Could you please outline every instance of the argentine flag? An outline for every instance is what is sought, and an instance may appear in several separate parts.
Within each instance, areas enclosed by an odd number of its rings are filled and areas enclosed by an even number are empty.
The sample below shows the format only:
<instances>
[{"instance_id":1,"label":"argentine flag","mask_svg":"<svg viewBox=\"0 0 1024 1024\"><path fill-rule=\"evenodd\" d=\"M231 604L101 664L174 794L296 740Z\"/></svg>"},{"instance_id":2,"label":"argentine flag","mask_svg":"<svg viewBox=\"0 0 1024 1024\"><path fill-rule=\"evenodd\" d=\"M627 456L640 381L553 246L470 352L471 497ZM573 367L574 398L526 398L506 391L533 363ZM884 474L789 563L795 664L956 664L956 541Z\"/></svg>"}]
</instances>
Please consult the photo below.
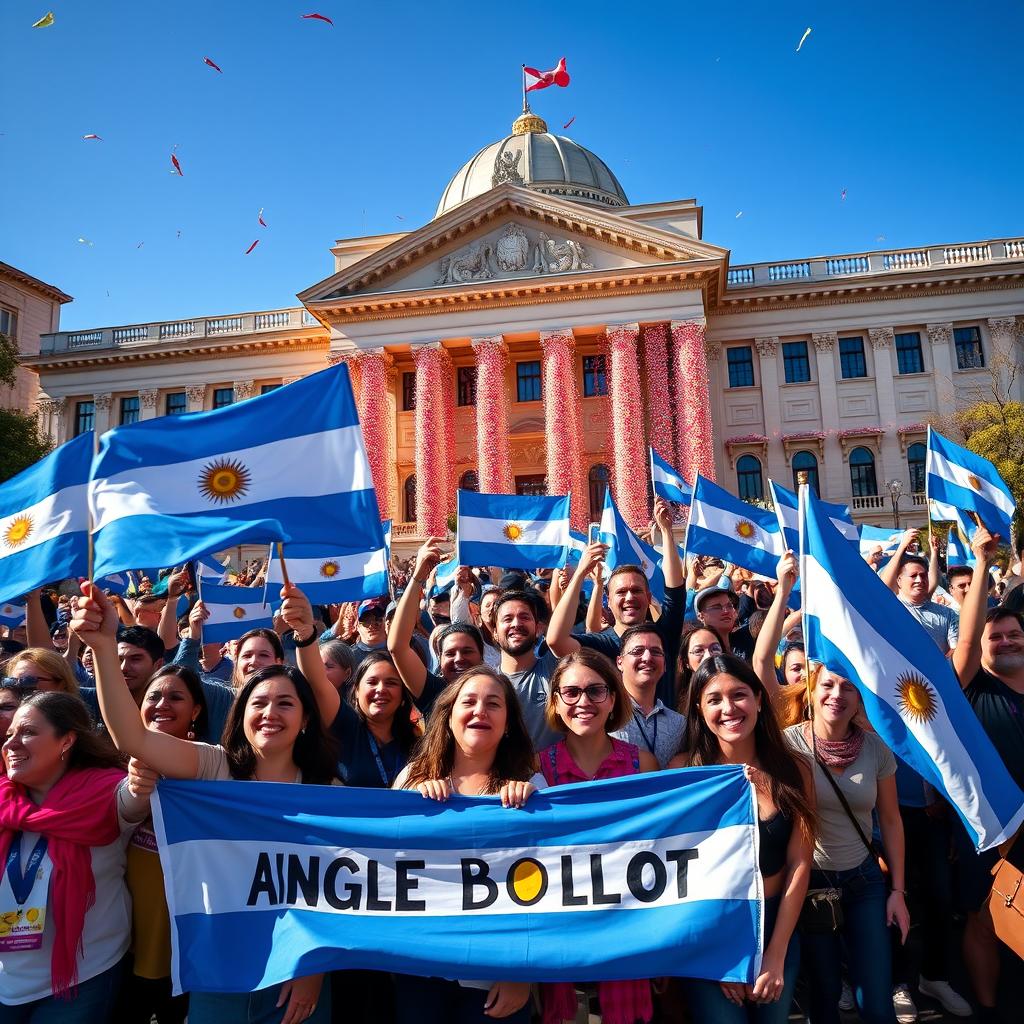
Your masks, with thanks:
<instances>
[{"instance_id":1,"label":"argentine flag","mask_svg":"<svg viewBox=\"0 0 1024 1024\"><path fill-rule=\"evenodd\" d=\"M197 579L207 580L213 583L222 583L227 571L226 566L214 559L213 555L207 555L197 559L195 565L195 575Z\"/></svg>"},{"instance_id":2,"label":"argentine flag","mask_svg":"<svg viewBox=\"0 0 1024 1024\"><path fill-rule=\"evenodd\" d=\"M775 578L779 561L787 547L775 513L748 504L698 474L695 484L685 546L688 555L703 554L717 557L771 579Z\"/></svg>"},{"instance_id":3,"label":"argentine flag","mask_svg":"<svg viewBox=\"0 0 1024 1024\"><path fill-rule=\"evenodd\" d=\"M386 556L386 560L390 565L392 545L393 522L392 518L382 521L382 531L384 539L384 547Z\"/></svg>"},{"instance_id":4,"label":"argentine flag","mask_svg":"<svg viewBox=\"0 0 1024 1024\"><path fill-rule=\"evenodd\" d=\"M946 561L948 568L965 565L973 567L978 562L972 551L964 541L956 525L955 523L950 528L947 540Z\"/></svg>"},{"instance_id":5,"label":"argentine flag","mask_svg":"<svg viewBox=\"0 0 1024 1024\"><path fill-rule=\"evenodd\" d=\"M222 643L239 638L253 628L273 628L273 610L264 604L264 588L209 584L204 582L200 587L200 598L210 614L202 626L202 638L204 643Z\"/></svg>"},{"instance_id":6,"label":"argentine flag","mask_svg":"<svg viewBox=\"0 0 1024 1024\"><path fill-rule=\"evenodd\" d=\"M957 809L979 851L992 848L1014 834L1024 820L1024 795L1013 781L967 701L951 667L926 631L837 531L817 500L808 492L804 512L804 544L802 569L806 656L858 686L869 721L883 741L918 774L946 796Z\"/></svg>"},{"instance_id":7,"label":"argentine flag","mask_svg":"<svg viewBox=\"0 0 1024 1024\"><path fill-rule=\"evenodd\" d=\"M786 546L795 553L799 550L799 501L798 494L769 479L769 486L773 499L776 515ZM857 528L852 521L849 506L818 501L820 505L838 531L852 543L858 543L859 539Z\"/></svg>"},{"instance_id":8,"label":"argentine flag","mask_svg":"<svg viewBox=\"0 0 1024 1024\"><path fill-rule=\"evenodd\" d=\"M635 565L640 567L647 578L652 597L662 604L665 599L665 584L660 555L654 548L641 540L632 530L620 514L612 499L610 487L605 493L605 501L600 524L600 541L608 546L605 563L610 573L620 565Z\"/></svg>"},{"instance_id":9,"label":"argentine flag","mask_svg":"<svg viewBox=\"0 0 1024 1024\"><path fill-rule=\"evenodd\" d=\"M990 461L950 441L929 427L926 469L926 487L928 499L964 512L974 512L985 526L994 534L998 534L1005 544L1012 540L1011 521L1015 511L1015 502L1008 487ZM951 521L960 521L959 514Z\"/></svg>"},{"instance_id":10,"label":"argentine flag","mask_svg":"<svg viewBox=\"0 0 1024 1024\"><path fill-rule=\"evenodd\" d=\"M26 623L26 608L24 604L16 602L6 602L0 605L0 627L6 627L12 630Z\"/></svg>"},{"instance_id":11,"label":"argentine flag","mask_svg":"<svg viewBox=\"0 0 1024 1024\"><path fill-rule=\"evenodd\" d=\"M327 604L357 601L388 595L388 578L386 554L384 547L372 551L358 552L342 549L336 544L287 544L285 548L285 564L290 582L299 587L313 604ZM282 566L277 550L277 545L272 545L266 580L276 596L284 582Z\"/></svg>"},{"instance_id":12,"label":"argentine flag","mask_svg":"<svg viewBox=\"0 0 1024 1024\"><path fill-rule=\"evenodd\" d=\"M858 526L859 546L859 551L862 558L866 558L877 546L881 546L883 557L882 565L886 564L895 553L903 536L903 532L899 530L875 527L868 525Z\"/></svg>"},{"instance_id":13,"label":"argentine flag","mask_svg":"<svg viewBox=\"0 0 1024 1024\"><path fill-rule=\"evenodd\" d=\"M683 505L690 505L693 491L682 476L677 472L651 446L650 451L651 474L654 494L667 500Z\"/></svg>"},{"instance_id":14,"label":"argentine flag","mask_svg":"<svg viewBox=\"0 0 1024 1024\"><path fill-rule=\"evenodd\" d=\"M87 432L59 447L53 452L0 486L0 602L15 599L44 584L72 577L84 577L88 571L88 531L87 490L94 439L93 432Z\"/></svg>"},{"instance_id":15,"label":"argentine flag","mask_svg":"<svg viewBox=\"0 0 1024 1024\"><path fill-rule=\"evenodd\" d=\"M573 566L578 565L588 544L588 539L586 534L570 529L569 534L569 540L565 552L564 565L569 566Z\"/></svg>"},{"instance_id":16,"label":"argentine flag","mask_svg":"<svg viewBox=\"0 0 1024 1024\"><path fill-rule=\"evenodd\" d=\"M456 562L461 565L528 569L561 567L569 538L570 496L533 496L479 493L460 489L458 493L458 523L456 545Z\"/></svg>"},{"instance_id":17,"label":"argentine flag","mask_svg":"<svg viewBox=\"0 0 1024 1024\"><path fill-rule=\"evenodd\" d=\"M245 542L317 543L341 535L352 549L372 550L384 547L379 512L346 366L338 364L265 395L219 410L146 420L104 433L89 483L97 575L111 574L136 564L140 551L150 552L165 565L180 564L206 552L220 550Z\"/></svg>"}]
</instances>

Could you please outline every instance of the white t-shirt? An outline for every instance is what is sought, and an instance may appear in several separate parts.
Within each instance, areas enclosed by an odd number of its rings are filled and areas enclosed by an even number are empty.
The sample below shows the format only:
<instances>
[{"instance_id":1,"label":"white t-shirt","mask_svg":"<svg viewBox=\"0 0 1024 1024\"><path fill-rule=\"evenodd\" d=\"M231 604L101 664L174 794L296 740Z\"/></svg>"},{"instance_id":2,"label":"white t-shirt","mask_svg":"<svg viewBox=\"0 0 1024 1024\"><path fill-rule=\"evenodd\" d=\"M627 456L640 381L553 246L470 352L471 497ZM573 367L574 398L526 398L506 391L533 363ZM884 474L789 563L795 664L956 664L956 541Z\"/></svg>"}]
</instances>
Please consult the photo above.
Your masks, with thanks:
<instances>
[{"instance_id":1,"label":"white t-shirt","mask_svg":"<svg viewBox=\"0 0 1024 1024\"><path fill-rule=\"evenodd\" d=\"M95 902L85 915L81 950L78 957L78 982L86 982L116 965L128 950L131 930L131 901L124 879L128 841L140 822L128 822L123 817L122 806L127 787L126 780L118 788L118 817L120 832L118 839L105 846L91 848L91 863L95 884ZM52 996L51 965L54 936L52 890L46 901L46 920L41 947L34 950L0 952L0 1004L17 1005ZM24 869L40 834L25 831L21 837L21 863ZM4 870L0 883L0 909L16 906L7 874ZM38 895L33 893L29 897L30 902ZM48 852L42 859L49 862Z\"/></svg>"}]
</instances>

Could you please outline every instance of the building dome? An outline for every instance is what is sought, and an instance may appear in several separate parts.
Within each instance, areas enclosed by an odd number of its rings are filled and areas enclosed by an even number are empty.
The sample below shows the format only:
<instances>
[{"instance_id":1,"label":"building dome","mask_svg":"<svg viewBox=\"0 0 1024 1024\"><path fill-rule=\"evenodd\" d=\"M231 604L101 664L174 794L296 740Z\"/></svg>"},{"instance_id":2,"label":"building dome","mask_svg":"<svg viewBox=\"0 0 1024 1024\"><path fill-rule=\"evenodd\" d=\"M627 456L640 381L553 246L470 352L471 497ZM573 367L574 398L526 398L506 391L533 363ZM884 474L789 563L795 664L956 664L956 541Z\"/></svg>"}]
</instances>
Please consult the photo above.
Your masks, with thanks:
<instances>
[{"instance_id":1,"label":"building dome","mask_svg":"<svg viewBox=\"0 0 1024 1024\"><path fill-rule=\"evenodd\" d=\"M435 218L507 181L547 194L601 207L616 208L628 205L628 200L616 177L600 158L571 139L550 134L543 119L527 110L513 124L512 134L483 148L456 173L446 188L438 205Z\"/></svg>"}]
</instances>

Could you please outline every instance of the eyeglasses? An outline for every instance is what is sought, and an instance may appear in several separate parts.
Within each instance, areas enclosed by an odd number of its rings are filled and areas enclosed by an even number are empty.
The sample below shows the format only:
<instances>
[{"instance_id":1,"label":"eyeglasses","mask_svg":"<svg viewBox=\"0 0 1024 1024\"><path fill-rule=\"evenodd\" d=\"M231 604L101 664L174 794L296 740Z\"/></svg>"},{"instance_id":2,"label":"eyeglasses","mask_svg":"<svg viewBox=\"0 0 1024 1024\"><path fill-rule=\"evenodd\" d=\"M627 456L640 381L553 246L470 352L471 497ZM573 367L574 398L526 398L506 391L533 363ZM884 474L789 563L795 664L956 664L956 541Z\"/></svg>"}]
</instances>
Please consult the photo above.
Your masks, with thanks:
<instances>
[{"instance_id":1,"label":"eyeglasses","mask_svg":"<svg viewBox=\"0 0 1024 1024\"><path fill-rule=\"evenodd\" d=\"M607 700L610 692L609 687L605 684L591 684L585 687L573 686L561 687L555 691L565 704L576 705L584 694L589 701L595 704L599 704Z\"/></svg>"},{"instance_id":2,"label":"eyeglasses","mask_svg":"<svg viewBox=\"0 0 1024 1024\"><path fill-rule=\"evenodd\" d=\"M35 690L40 682L55 682L56 680L52 677L42 677L30 675L26 675L21 677L3 677L2 684L3 688L22 690Z\"/></svg>"},{"instance_id":3,"label":"eyeglasses","mask_svg":"<svg viewBox=\"0 0 1024 1024\"><path fill-rule=\"evenodd\" d=\"M690 655L701 657L708 655L715 655L720 654L724 651L719 643L713 643L705 647L698 645L693 646L689 650Z\"/></svg>"},{"instance_id":4,"label":"eyeglasses","mask_svg":"<svg viewBox=\"0 0 1024 1024\"><path fill-rule=\"evenodd\" d=\"M730 602L725 604L705 605L701 608L701 612L710 612L721 613L731 609L734 607Z\"/></svg>"},{"instance_id":5,"label":"eyeglasses","mask_svg":"<svg viewBox=\"0 0 1024 1024\"><path fill-rule=\"evenodd\" d=\"M661 648L653 647L637 646L626 652L628 656L636 658L642 657L645 653L649 653L653 658L665 658L665 651Z\"/></svg>"}]
</instances>

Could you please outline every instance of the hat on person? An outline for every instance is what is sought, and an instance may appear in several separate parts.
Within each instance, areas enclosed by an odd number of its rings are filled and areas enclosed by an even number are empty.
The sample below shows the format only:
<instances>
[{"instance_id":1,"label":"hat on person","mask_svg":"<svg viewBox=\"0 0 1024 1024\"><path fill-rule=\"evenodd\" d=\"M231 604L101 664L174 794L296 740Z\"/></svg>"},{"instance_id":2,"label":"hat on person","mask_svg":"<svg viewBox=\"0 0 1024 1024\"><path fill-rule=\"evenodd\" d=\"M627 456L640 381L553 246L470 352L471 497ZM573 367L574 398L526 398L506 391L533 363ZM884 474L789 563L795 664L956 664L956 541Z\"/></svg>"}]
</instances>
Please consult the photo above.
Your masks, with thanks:
<instances>
[{"instance_id":1,"label":"hat on person","mask_svg":"<svg viewBox=\"0 0 1024 1024\"><path fill-rule=\"evenodd\" d=\"M398 605L397 601L391 601L387 606L385 613L385 618L388 619L392 617L396 613Z\"/></svg>"},{"instance_id":2,"label":"hat on person","mask_svg":"<svg viewBox=\"0 0 1024 1024\"><path fill-rule=\"evenodd\" d=\"M520 590L525 588L527 584L528 574L521 571L510 571L503 574L498 585L499 589L503 591L510 590Z\"/></svg>"},{"instance_id":3,"label":"hat on person","mask_svg":"<svg viewBox=\"0 0 1024 1024\"><path fill-rule=\"evenodd\" d=\"M387 603L384 598L373 598L375 599L365 600L360 603L358 609L358 619L360 619L369 612L377 612L383 616L385 614Z\"/></svg>"},{"instance_id":4,"label":"hat on person","mask_svg":"<svg viewBox=\"0 0 1024 1024\"><path fill-rule=\"evenodd\" d=\"M694 607L695 611L699 612L703 603L708 596L719 595L724 595L728 597L735 608L739 608L739 597L735 592L716 586L712 586L701 589L696 595L694 601Z\"/></svg>"}]
</instances>

